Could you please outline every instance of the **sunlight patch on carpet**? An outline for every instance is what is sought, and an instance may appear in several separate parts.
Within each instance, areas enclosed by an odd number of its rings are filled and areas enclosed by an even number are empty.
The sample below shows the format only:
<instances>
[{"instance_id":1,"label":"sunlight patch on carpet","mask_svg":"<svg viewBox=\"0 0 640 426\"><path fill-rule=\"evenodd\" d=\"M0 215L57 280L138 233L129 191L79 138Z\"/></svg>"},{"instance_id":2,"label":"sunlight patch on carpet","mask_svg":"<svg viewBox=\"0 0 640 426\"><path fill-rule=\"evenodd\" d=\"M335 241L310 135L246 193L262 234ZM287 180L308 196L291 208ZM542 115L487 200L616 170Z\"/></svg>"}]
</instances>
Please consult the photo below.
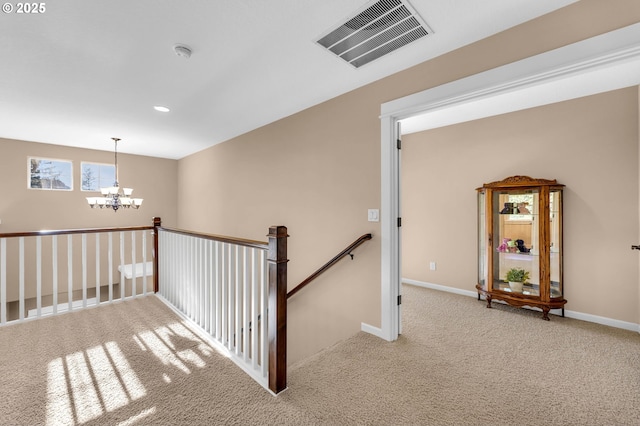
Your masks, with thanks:
<instances>
[{"instance_id":1,"label":"sunlight patch on carpet","mask_svg":"<svg viewBox=\"0 0 640 426\"><path fill-rule=\"evenodd\" d=\"M154 414L157 411L155 406L148 409L144 410L140 413L124 421L117 424L117 426L131 426L142 420L150 415Z\"/></svg>"},{"instance_id":2,"label":"sunlight patch on carpet","mask_svg":"<svg viewBox=\"0 0 640 426\"><path fill-rule=\"evenodd\" d=\"M52 360L48 365L47 380L47 411L46 424L82 424L98 418L106 412L111 412L125 406L131 402L145 396L146 390L129 364L116 342L107 342L106 344L97 346Z\"/></svg>"},{"instance_id":3,"label":"sunlight patch on carpet","mask_svg":"<svg viewBox=\"0 0 640 426\"><path fill-rule=\"evenodd\" d=\"M159 336L153 331L146 331L140 333L138 336L148 349L165 365L175 367L186 374L190 374L191 370L182 361L169 346L167 346Z\"/></svg>"},{"instance_id":4,"label":"sunlight patch on carpet","mask_svg":"<svg viewBox=\"0 0 640 426\"><path fill-rule=\"evenodd\" d=\"M142 350L148 350L152 353L165 365L175 367L186 374L190 374L193 367L198 368L203 368L207 365L203 357L211 357L213 349L183 325L179 323L175 323L156 328L152 331L144 331L133 337L136 343L140 346Z\"/></svg>"}]
</instances>

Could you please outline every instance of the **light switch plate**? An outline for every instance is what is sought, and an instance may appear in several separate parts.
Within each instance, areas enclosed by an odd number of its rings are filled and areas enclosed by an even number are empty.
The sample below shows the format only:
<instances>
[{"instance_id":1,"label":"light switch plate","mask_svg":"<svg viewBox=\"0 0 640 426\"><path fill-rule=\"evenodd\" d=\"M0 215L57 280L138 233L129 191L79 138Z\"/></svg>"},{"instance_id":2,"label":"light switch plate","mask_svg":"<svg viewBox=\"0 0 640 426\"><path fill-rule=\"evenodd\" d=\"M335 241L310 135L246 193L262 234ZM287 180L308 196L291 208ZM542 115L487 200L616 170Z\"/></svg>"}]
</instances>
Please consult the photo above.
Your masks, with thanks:
<instances>
[{"instance_id":1,"label":"light switch plate","mask_svg":"<svg viewBox=\"0 0 640 426\"><path fill-rule=\"evenodd\" d=\"M368 209L368 221L371 222L379 222L379 210L377 209Z\"/></svg>"}]
</instances>

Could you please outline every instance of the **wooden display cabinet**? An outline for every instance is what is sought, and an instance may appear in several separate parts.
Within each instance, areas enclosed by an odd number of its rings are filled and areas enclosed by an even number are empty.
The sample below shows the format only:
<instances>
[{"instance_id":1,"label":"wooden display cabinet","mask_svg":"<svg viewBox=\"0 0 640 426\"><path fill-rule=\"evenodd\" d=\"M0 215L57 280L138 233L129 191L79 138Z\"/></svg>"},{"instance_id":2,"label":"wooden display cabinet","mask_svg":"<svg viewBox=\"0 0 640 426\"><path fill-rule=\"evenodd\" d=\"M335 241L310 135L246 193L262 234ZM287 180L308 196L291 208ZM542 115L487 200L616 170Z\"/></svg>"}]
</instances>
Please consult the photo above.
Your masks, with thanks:
<instances>
[{"instance_id":1,"label":"wooden display cabinet","mask_svg":"<svg viewBox=\"0 0 640 426\"><path fill-rule=\"evenodd\" d=\"M478 282L476 286L479 300L481 295L485 297L489 309L493 299L500 300L514 306L528 306L542 309L544 320L549 320L548 312L552 309L562 309L563 317L566 301L563 296L562 244L562 193L564 185L558 184L556 180L536 179L525 176L513 176L500 181L485 184L478 190ZM512 268L525 270L528 280L519 289L515 283L509 284L506 278L507 272Z\"/></svg>"}]
</instances>

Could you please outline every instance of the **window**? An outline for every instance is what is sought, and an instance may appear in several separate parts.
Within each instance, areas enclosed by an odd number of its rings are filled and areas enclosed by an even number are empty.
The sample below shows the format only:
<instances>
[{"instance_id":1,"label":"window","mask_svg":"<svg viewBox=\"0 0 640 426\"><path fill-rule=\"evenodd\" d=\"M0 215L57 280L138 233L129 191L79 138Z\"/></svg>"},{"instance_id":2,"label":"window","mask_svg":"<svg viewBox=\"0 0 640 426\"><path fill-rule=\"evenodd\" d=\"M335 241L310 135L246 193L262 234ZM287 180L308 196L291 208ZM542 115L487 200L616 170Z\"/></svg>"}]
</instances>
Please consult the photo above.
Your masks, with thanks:
<instances>
[{"instance_id":1,"label":"window","mask_svg":"<svg viewBox=\"0 0 640 426\"><path fill-rule=\"evenodd\" d=\"M30 157L28 163L29 170L28 175L29 176L28 187L32 189L53 190L60 190L69 191L73 190L72 161L64 160Z\"/></svg>"},{"instance_id":2,"label":"window","mask_svg":"<svg viewBox=\"0 0 640 426\"><path fill-rule=\"evenodd\" d=\"M115 166L107 164L93 163L82 162L81 167L81 191L100 191L100 188L113 186L116 180L115 173Z\"/></svg>"}]
</instances>

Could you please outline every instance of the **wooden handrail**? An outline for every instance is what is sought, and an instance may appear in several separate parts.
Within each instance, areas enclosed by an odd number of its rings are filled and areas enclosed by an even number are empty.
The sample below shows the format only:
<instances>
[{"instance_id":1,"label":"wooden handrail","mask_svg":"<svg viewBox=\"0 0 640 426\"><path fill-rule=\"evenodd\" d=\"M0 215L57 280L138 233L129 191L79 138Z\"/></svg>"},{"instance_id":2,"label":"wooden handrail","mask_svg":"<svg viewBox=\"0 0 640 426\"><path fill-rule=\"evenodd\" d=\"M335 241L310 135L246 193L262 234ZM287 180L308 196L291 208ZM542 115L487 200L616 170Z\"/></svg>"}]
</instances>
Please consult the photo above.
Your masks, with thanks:
<instances>
[{"instance_id":1,"label":"wooden handrail","mask_svg":"<svg viewBox=\"0 0 640 426\"><path fill-rule=\"evenodd\" d=\"M37 236L50 236L57 235L82 234L112 232L127 231L136 231L153 230L154 226L130 226L128 227L93 228L84 228L60 230L46 230L26 232L4 233L0 233L0 238L28 237Z\"/></svg>"},{"instance_id":2,"label":"wooden handrail","mask_svg":"<svg viewBox=\"0 0 640 426\"><path fill-rule=\"evenodd\" d=\"M350 252L359 246L366 241L372 239L372 234L364 234L328 262L316 271L290 291L287 294L287 299L291 297L323 273L334 265L345 256L349 255L353 256Z\"/></svg>"},{"instance_id":3,"label":"wooden handrail","mask_svg":"<svg viewBox=\"0 0 640 426\"><path fill-rule=\"evenodd\" d=\"M243 246L267 250L268 248L268 242L263 242L254 240L242 239L234 237L225 236L212 234L202 233L180 229L173 228L159 227L158 229L168 232L174 233L206 239Z\"/></svg>"}]
</instances>

